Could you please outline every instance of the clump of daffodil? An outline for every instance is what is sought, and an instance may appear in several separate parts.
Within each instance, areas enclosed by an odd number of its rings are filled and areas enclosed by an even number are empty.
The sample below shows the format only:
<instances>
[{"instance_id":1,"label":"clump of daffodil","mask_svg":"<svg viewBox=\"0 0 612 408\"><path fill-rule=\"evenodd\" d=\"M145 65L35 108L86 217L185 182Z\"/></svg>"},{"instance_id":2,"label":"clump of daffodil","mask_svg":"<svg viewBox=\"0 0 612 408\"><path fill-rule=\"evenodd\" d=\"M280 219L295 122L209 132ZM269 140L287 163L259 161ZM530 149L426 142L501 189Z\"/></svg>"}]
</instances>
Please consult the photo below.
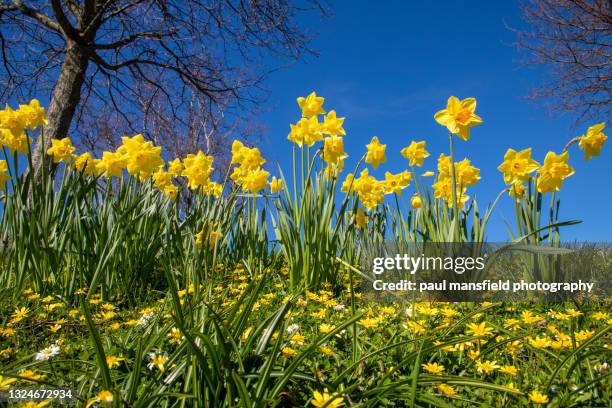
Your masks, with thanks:
<instances>
[{"instance_id":1,"label":"clump of daffodil","mask_svg":"<svg viewBox=\"0 0 612 408\"><path fill-rule=\"evenodd\" d=\"M404 171L397 174L393 174L389 172L385 172L385 178L383 188L385 194L396 194L401 195L401 191L409 186L411 179L411 175L409 171Z\"/></svg>"},{"instance_id":2,"label":"clump of daffodil","mask_svg":"<svg viewBox=\"0 0 612 408\"><path fill-rule=\"evenodd\" d=\"M439 111L434 115L435 120L442 126L446 126L450 133L458 136L462 139L467 141L470 136L470 128L477 125L481 124L482 120L479 116L475 114L476 104L476 98L467 98L461 101L456 96L452 96L448 99L446 108Z\"/></svg>"},{"instance_id":3,"label":"clump of daffodil","mask_svg":"<svg viewBox=\"0 0 612 408\"><path fill-rule=\"evenodd\" d=\"M142 180L148 179L158 169L165 164L161 156L162 147L154 146L152 141L145 141L143 134L138 134L132 137L122 136L122 145L117 149L117 153L123 156L128 173Z\"/></svg>"},{"instance_id":4,"label":"clump of daffodil","mask_svg":"<svg viewBox=\"0 0 612 408\"><path fill-rule=\"evenodd\" d=\"M219 239L223 238L223 233L218 229L212 228L204 228L199 232L195 236L196 246L202 248L205 242L211 247L215 247Z\"/></svg>"},{"instance_id":5,"label":"clump of daffodil","mask_svg":"<svg viewBox=\"0 0 612 408\"><path fill-rule=\"evenodd\" d=\"M603 122L589 127L586 134L580 137L579 144L580 149L584 150L585 154L585 159L588 160L592 157L600 155L600 152L607 139L607 135L604 134L603 131L605 127L605 122Z\"/></svg>"},{"instance_id":6,"label":"clump of daffodil","mask_svg":"<svg viewBox=\"0 0 612 408\"><path fill-rule=\"evenodd\" d=\"M459 207L463 207L469 196L465 194L468 187L477 183L480 178L480 170L472 165L469 159L465 159L460 162L455 162L454 167L456 186L456 197ZM441 154L438 160L438 177L433 185L434 193L434 197L443 199L449 207L454 207L453 197L451 157Z\"/></svg>"},{"instance_id":7,"label":"clump of daffodil","mask_svg":"<svg viewBox=\"0 0 612 408\"><path fill-rule=\"evenodd\" d=\"M98 167L100 160L93 157L89 152L85 152L80 155L75 156L73 162L73 167L76 172L81 172L85 175L92 176L99 175L99 167Z\"/></svg>"},{"instance_id":8,"label":"clump of daffodil","mask_svg":"<svg viewBox=\"0 0 612 408\"><path fill-rule=\"evenodd\" d=\"M115 152L106 151L102 153L102 157L96 166L98 174L103 174L106 178L117 177L121 177L123 169L125 168L127 160L122 154Z\"/></svg>"},{"instance_id":9,"label":"clump of daffodil","mask_svg":"<svg viewBox=\"0 0 612 408\"><path fill-rule=\"evenodd\" d=\"M237 164L232 173L230 178L245 190L253 194L257 194L260 190L265 189L268 184L269 173L261 167L266 161L261 155L259 149L255 148L249 148L245 146L240 141L235 140L232 145L232 155L231 164Z\"/></svg>"},{"instance_id":10,"label":"clump of daffodil","mask_svg":"<svg viewBox=\"0 0 612 408\"><path fill-rule=\"evenodd\" d=\"M24 154L28 153L29 147L33 140L26 134L26 129L34 130L41 126L46 125L47 119L44 108L40 104L38 100L33 99L26 105L19 105L18 110L13 110L7 104L4 110L0 110L0 144L8 148L11 153L20 153Z\"/></svg>"},{"instance_id":11,"label":"clump of daffodil","mask_svg":"<svg viewBox=\"0 0 612 408\"><path fill-rule=\"evenodd\" d=\"M547 153L542 167L538 170L539 176L537 180L537 190L542 193L559 191L561 189L563 180L574 174L574 169L569 164L569 153L566 151L559 155L558 155L551 151Z\"/></svg>"},{"instance_id":12,"label":"clump of daffodil","mask_svg":"<svg viewBox=\"0 0 612 408\"><path fill-rule=\"evenodd\" d=\"M410 145L402 149L400 153L409 160L409 166L423 166L424 159L430 156L429 152L426 151L426 141L421 141L417 142L413 140Z\"/></svg>"},{"instance_id":13,"label":"clump of daffodil","mask_svg":"<svg viewBox=\"0 0 612 408\"><path fill-rule=\"evenodd\" d=\"M347 192L355 192L360 200L369 211L383 202L385 191L385 184L369 174L369 170L366 168L360 174L359 178L355 178L351 173L347 178L343 184L342 191Z\"/></svg>"}]
</instances>

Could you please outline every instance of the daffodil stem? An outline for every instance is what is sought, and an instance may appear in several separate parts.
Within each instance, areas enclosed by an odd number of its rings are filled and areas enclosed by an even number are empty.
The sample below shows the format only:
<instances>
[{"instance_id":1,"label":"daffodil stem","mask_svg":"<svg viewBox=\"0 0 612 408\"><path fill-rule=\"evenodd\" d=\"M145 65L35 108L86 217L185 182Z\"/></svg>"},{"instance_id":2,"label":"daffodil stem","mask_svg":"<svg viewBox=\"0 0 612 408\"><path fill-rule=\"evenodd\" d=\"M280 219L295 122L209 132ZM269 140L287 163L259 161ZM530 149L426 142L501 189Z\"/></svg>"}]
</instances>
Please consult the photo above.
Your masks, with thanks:
<instances>
[{"instance_id":1,"label":"daffodil stem","mask_svg":"<svg viewBox=\"0 0 612 408\"><path fill-rule=\"evenodd\" d=\"M454 154L453 143L453 134L449 133L450 159L451 176L452 180L452 196L454 208L453 209L453 219L452 223L453 233L453 240L458 236L458 227L459 217L457 197L457 188L456 179Z\"/></svg>"}]
</instances>

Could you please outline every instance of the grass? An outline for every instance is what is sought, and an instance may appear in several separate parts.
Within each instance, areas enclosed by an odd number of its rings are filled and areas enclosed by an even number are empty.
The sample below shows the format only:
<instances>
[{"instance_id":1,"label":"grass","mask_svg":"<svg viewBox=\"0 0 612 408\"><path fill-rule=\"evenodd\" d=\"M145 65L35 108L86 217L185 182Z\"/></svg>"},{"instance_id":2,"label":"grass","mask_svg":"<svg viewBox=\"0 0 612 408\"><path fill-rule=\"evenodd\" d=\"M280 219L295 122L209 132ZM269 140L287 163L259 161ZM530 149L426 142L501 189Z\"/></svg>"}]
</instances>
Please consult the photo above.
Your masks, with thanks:
<instances>
[{"instance_id":1,"label":"grass","mask_svg":"<svg viewBox=\"0 0 612 408\"><path fill-rule=\"evenodd\" d=\"M218 184L210 179L212 159L202 154L184 159L186 176L170 176L170 165L159 168L161 151L138 137L128 138L116 152L122 170L113 176L106 158L79 165L69 141L56 142L44 160L40 181L29 171L31 151L13 152L3 140L6 167L0 237L0 394L15 386L44 385L74 389L78 405L127 407L270 406L492 406L496 405L605 406L612 396L609 365L612 317L609 302L579 301L560 303L380 303L369 301L359 290L363 255L389 241L399 248L418 242L486 242L486 231L498 200L507 198L508 186L483 213L474 199L457 208L468 187L479 179L479 170L466 161L446 169L441 157L432 190L416 167L381 182L363 172L376 156L367 154L357 161L351 177L340 178L344 157L336 136L319 134L324 147L312 147L294 131L294 163L289 177L279 168L280 188L269 192L268 174L259 150L234 143L232 167ZM527 174L525 195L516 200L516 228L508 226L509 242L541 246L541 251L553 251L561 245L561 229L578 221L559 219L559 196L542 190L540 180L547 172L546 162L535 174ZM408 201L404 192L412 181L420 206ZM547 277L555 271L538 264L538 272Z\"/></svg>"}]
</instances>

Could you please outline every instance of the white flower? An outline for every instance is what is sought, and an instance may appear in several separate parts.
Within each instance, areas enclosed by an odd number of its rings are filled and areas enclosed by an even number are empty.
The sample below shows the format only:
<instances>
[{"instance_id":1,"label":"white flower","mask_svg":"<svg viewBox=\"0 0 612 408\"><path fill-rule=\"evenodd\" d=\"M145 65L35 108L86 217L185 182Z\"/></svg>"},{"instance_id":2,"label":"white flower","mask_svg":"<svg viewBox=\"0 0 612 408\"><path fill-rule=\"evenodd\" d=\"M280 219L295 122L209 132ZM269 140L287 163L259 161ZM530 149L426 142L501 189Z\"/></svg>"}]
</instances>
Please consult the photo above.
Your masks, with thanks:
<instances>
[{"instance_id":1,"label":"white flower","mask_svg":"<svg viewBox=\"0 0 612 408\"><path fill-rule=\"evenodd\" d=\"M340 304L333 306L333 310L336 311L341 311L345 309L345 305L343 304Z\"/></svg>"},{"instance_id":2,"label":"white flower","mask_svg":"<svg viewBox=\"0 0 612 408\"><path fill-rule=\"evenodd\" d=\"M137 321L137 325L142 326L148 325L147 324L148 322L155 317L155 313L152 312L141 316L141 318Z\"/></svg>"},{"instance_id":3,"label":"white flower","mask_svg":"<svg viewBox=\"0 0 612 408\"><path fill-rule=\"evenodd\" d=\"M40 361L44 360L48 360L49 358L53 357L59 353L60 349L56 344L53 344L37 353L35 357L35 360Z\"/></svg>"},{"instance_id":4,"label":"white flower","mask_svg":"<svg viewBox=\"0 0 612 408\"><path fill-rule=\"evenodd\" d=\"M292 333L296 332L299 328L299 325L295 323L290 325L286 328L286 330L288 333Z\"/></svg>"}]
</instances>

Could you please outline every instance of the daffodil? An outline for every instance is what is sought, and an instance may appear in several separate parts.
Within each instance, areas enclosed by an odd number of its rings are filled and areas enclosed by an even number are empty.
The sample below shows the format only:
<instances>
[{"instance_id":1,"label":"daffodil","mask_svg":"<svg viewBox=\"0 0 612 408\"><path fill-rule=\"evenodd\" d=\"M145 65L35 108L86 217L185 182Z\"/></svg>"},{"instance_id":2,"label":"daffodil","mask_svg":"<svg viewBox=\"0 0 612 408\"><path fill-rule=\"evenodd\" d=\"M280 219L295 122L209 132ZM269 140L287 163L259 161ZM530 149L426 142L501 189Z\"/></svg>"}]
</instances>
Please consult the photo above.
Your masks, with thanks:
<instances>
[{"instance_id":1,"label":"daffodil","mask_svg":"<svg viewBox=\"0 0 612 408\"><path fill-rule=\"evenodd\" d=\"M411 176L410 172L406 171L397 174L393 174L389 172L385 172L384 189L385 194L396 194L401 195L401 191L409 186L411 180Z\"/></svg>"},{"instance_id":2,"label":"daffodil","mask_svg":"<svg viewBox=\"0 0 612 408\"><path fill-rule=\"evenodd\" d=\"M531 147L518 152L509 148L504 156L504 161L497 169L504 174L504 182L509 185L518 182L526 182L530 178L530 174L539 168L539 163L531 158Z\"/></svg>"},{"instance_id":3,"label":"daffodil","mask_svg":"<svg viewBox=\"0 0 612 408\"><path fill-rule=\"evenodd\" d=\"M120 177L123 169L126 165L126 159L123 155L116 152L112 152L104 151L102 157L102 158L96 165L98 173L103 174L108 178L115 177Z\"/></svg>"},{"instance_id":4,"label":"daffodil","mask_svg":"<svg viewBox=\"0 0 612 408\"><path fill-rule=\"evenodd\" d=\"M256 194L267 186L268 180L269 172L262 169L257 169L249 172L244 179L242 183L243 189L252 193L252 194Z\"/></svg>"},{"instance_id":5,"label":"daffodil","mask_svg":"<svg viewBox=\"0 0 612 408\"><path fill-rule=\"evenodd\" d=\"M323 108L324 98L317 96L315 92L313 92L306 97L298 97L297 100L298 105L302 111L302 116L306 118L313 117L317 115L324 114L325 112Z\"/></svg>"},{"instance_id":6,"label":"daffodil","mask_svg":"<svg viewBox=\"0 0 612 408\"><path fill-rule=\"evenodd\" d=\"M525 185L519 182L515 182L517 183L513 183L509 188L509 192L508 190L509 195L517 200L520 200L524 195L526 189Z\"/></svg>"},{"instance_id":7,"label":"daffodil","mask_svg":"<svg viewBox=\"0 0 612 408\"><path fill-rule=\"evenodd\" d=\"M413 140L410 145L402 149L401 152L402 155L409 160L409 166L423 166L424 159L430 156L429 152L425 150L426 145L426 141L421 141L417 142Z\"/></svg>"},{"instance_id":8,"label":"daffodil","mask_svg":"<svg viewBox=\"0 0 612 408\"><path fill-rule=\"evenodd\" d=\"M168 163L168 168L167 172L173 176L173 177L177 177L182 176L182 173L184 169L184 166L180 159L181 158L175 158L175 159L169 162Z\"/></svg>"},{"instance_id":9,"label":"daffodil","mask_svg":"<svg viewBox=\"0 0 612 408\"><path fill-rule=\"evenodd\" d=\"M142 180L149 178L159 167L163 166L164 162L161 156L162 147L155 147L151 141L145 141L143 135L138 134L132 137L123 136L122 139L123 144L117 149L117 153L123 156L126 161L126 167L128 172L132 175L137 176Z\"/></svg>"},{"instance_id":10,"label":"daffodil","mask_svg":"<svg viewBox=\"0 0 612 408\"><path fill-rule=\"evenodd\" d=\"M479 116L475 114L476 104L476 98L467 98L461 101L456 96L452 96L448 99L446 108L439 111L434 115L435 120L442 126L446 126L450 133L458 135L462 139L468 141L470 134L470 128L477 125L481 124L482 120Z\"/></svg>"},{"instance_id":11,"label":"daffodil","mask_svg":"<svg viewBox=\"0 0 612 408\"><path fill-rule=\"evenodd\" d=\"M280 192L283 186L283 184L282 179L279 179L275 177L274 176L270 182L270 190L272 193L276 193Z\"/></svg>"},{"instance_id":12,"label":"daffodil","mask_svg":"<svg viewBox=\"0 0 612 408\"><path fill-rule=\"evenodd\" d=\"M89 151L82 154L74 157L73 165L75 170L81 172L86 175L94 175L98 174L97 166L99 162L99 160L93 158Z\"/></svg>"},{"instance_id":13,"label":"daffodil","mask_svg":"<svg viewBox=\"0 0 612 408\"><path fill-rule=\"evenodd\" d=\"M187 178L189 189L195 190L205 185L209 182L211 174L213 170L212 163L213 165L213 157L206 155L201 151L198 151L197 154L190 154L183 160L184 168L181 174Z\"/></svg>"},{"instance_id":14,"label":"daffodil","mask_svg":"<svg viewBox=\"0 0 612 408\"><path fill-rule=\"evenodd\" d=\"M367 151L365 159L365 162L372 165L372 167L376 169L382 163L386 163L386 158L385 154L386 146L385 144L381 144L375 135L371 140L369 144L366 145Z\"/></svg>"},{"instance_id":15,"label":"daffodil","mask_svg":"<svg viewBox=\"0 0 612 408\"><path fill-rule=\"evenodd\" d=\"M334 165L340 160L348 157L344 150L343 138L339 136L332 136L325 138L324 142L323 153L323 160L329 164Z\"/></svg>"},{"instance_id":16,"label":"daffodil","mask_svg":"<svg viewBox=\"0 0 612 408\"><path fill-rule=\"evenodd\" d=\"M51 139L51 147L47 150L47 154L53 157L54 163L58 163L61 161L69 162L72 158L72 154L76 148L72 144L71 139L67 137L62 139Z\"/></svg>"},{"instance_id":17,"label":"daffodil","mask_svg":"<svg viewBox=\"0 0 612 408\"><path fill-rule=\"evenodd\" d=\"M17 137L21 136L24 132L25 128L27 124L27 117L21 109L17 110L13 110L10 106L6 105L5 109L0 111L0 128L4 131L8 132Z\"/></svg>"},{"instance_id":18,"label":"daffodil","mask_svg":"<svg viewBox=\"0 0 612 408\"><path fill-rule=\"evenodd\" d=\"M603 131L605 127L605 122L603 122L592 126L588 128L586 135L580 136L579 147L584 150L585 154L585 159L588 160L594 156L599 156L601 150L607 139L607 135L604 134Z\"/></svg>"},{"instance_id":19,"label":"daffodil","mask_svg":"<svg viewBox=\"0 0 612 408\"><path fill-rule=\"evenodd\" d=\"M540 175L537 181L537 188L540 193L558 191L561 189L563 180L568 177L574 174L574 169L568 164L569 158L569 153L566 151L559 155L558 155L553 152L548 152L545 158L543 166L537 171Z\"/></svg>"},{"instance_id":20,"label":"daffodil","mask_svg":"<svg viewBox=\"0 0 612 408\"><path fill-rule=\"evenodd\" d=\"M411 206L414 210L418 209L422 207L422 201L421 197L417 194L414 194L411 198L410 202Z\"/></svg>"},{"instance_id":21,"label":"daffodil","mask_svg":"<svg viewBox=\"0 0 612 408\"><path fill-rule=\"evenodd\" d=\"M367 226L368 222L368 218L365 213L362 207L359 207L356 212L355 217L355 226L356 224L358 228L364 228Z\"/></svg>"},{"instance_id":22,"label":"daffodil","mask_svg":"<svg viewBox=\"0 0 612 408\"><path fill-rule=\"evenodd\" d=\"M346 133L343 127L343 125L345 118L337 118L335 110L331 110L328 114L324 116L324 119L322 128L322 132L331 136L336 136L345 135Z\"/></svg>"},{"instance_id":23,"label":"daffodil","mask_svg":"<svg viewBox=\"0 0 612 408\"><path fill-rule=\"evenodd\" d=\"M26 126L33 130L40 126L47 124L47 117L45 113L45 110L37 99L33 99L26 105L19 105L19 109L25 120Z\"/></svg>"},{"instance_id":24,"label":"daffodil","mask_svg":"<svg viewBox=\"0 0 612 408\"><path fill-rule=\"evenodd\" d=\"M0 160L0 191L5 191L7 181L11 180L11 176L7 173L8 169L8 165L6 161L4 160Z\"/></svg>"}]
</instances>

